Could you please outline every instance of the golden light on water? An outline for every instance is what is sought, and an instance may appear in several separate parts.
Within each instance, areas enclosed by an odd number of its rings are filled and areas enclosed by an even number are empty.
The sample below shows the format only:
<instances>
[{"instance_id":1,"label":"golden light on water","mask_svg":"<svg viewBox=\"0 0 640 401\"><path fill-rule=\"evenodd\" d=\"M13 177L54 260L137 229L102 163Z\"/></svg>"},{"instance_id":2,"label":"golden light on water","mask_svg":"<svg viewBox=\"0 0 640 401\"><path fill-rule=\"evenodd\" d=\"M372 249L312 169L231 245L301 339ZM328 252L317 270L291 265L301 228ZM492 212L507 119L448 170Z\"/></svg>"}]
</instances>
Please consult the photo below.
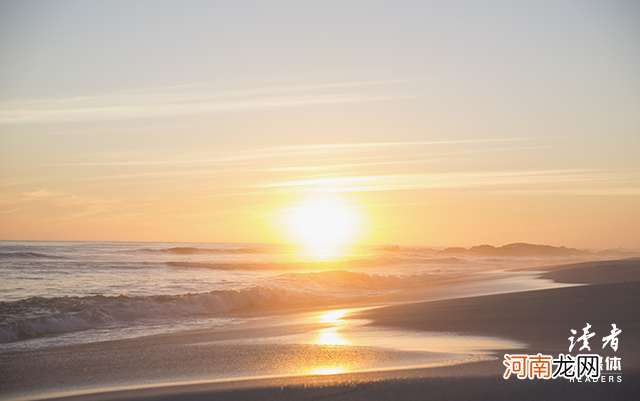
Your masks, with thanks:
<instances>
[{"instance_id":1,"label":"golden light on water","mask_svg":"<svg viewBox=\"0 0 640 401\"><path fill-rule=\"evenodd\" d=\"M343 373L352 371L357 363L351 358L345 358L344 348L331 348L334 346L351 346L356 345L345 339L342 332L347 324L343 319L345 315L353 311L348 308L343 310L335 310L323 312L316 316L317 321L327 327L318 330L315 338L312 344L328 347L323 354L331 356L330 360L312 367L307 370L307 374L314 375L329 375Z\"/></svg>"},{"instance_id":2,"label":"golden light on water","mask_svg":"<svg viewBox=\"0 0 640 401\"><path fill-rule=\"evenodd\" d=\"M322 314L318 317L321 323L340 323L342 318L350 311L348 310L337 310L328 312Z\"/></svg>"},{"instance_id":3,"label":"golden light on water","mask_svg":"<svg viewBox=\"0 0 640 401\"><path fill-rule=\"evenodd\" d=\"M320 345L350 345L350 342L343 337L340 332L341 326L345 323L341 320L350 310L336 310L324 313L318 316L318 320L322 323L330 324L332 326L319 330L314 343Z\"/></svg>"},{"instance_id":4,"label":"golden light on water","mask_svg":"<svg viewBox=\"0 0 640 401\"><path fill-rule=\"evenodd\" d=\"M314 344L321 345L348 345L351 343L344 339L340 334L337 328L329 328L320 330Z\"/></svg>"}]
</instances>

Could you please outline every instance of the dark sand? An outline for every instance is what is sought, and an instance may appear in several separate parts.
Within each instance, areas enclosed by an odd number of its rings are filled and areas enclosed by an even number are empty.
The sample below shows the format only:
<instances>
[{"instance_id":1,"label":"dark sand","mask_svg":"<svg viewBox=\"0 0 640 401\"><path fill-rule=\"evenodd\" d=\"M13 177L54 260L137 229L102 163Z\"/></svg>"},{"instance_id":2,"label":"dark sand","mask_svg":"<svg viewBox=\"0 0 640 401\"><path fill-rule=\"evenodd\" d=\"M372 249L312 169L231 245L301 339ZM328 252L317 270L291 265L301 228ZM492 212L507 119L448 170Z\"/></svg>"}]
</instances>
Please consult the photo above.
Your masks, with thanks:
<instances>
[{"instance_id":1,"label":"dark sand","mask_svg":"<svg viewBox=\"0 0 640 401\"><path fill-rule=\"evenodd\" d=\"M368 400L481 399L530 399L585 400L640 399L640 320L638 316L640 301L640 259L539 268L546 278L569 283L590 283L585 286L396 305L361 312L351 317L371 319L371 326L395 327L410 330L460 333L498 336L526 343L526 348L508 353L551 354L568 353L570 328L580 333L587 322L596 334L590 341L591 353L622 358L621 383L575 383L564 379L534 380L503 379L502 350L496 350L495 360L440 367L325 375L306 375L184 384L174 384L178 381L206 380L207 374L225 372L231 377L241 375L248 363L253 370L279 363L295 372L295 366L337 358L366 361L370 358L411 358L411 353L383 352L355 347L332 346L329 352L309 345L216 345L214 341L255 335L255 327L215 333L198 333L120 341L13 355L0 355L0 387L2 398L12 398L29 390L32 395L96 388L109 388L147 383L151 387L118 391L105 391L66 397L75 400L148 399L184 400L219 399L239 400L302 399ZM601 338L609 334L612 322L622 329L617 353L609 347L603 351ZM278 335L278 327L258 329L260 336ZM304 331L310 329L302 324L286 329ZM208 343L207 347L184 345Z\"/></svg>"}]
</instances>

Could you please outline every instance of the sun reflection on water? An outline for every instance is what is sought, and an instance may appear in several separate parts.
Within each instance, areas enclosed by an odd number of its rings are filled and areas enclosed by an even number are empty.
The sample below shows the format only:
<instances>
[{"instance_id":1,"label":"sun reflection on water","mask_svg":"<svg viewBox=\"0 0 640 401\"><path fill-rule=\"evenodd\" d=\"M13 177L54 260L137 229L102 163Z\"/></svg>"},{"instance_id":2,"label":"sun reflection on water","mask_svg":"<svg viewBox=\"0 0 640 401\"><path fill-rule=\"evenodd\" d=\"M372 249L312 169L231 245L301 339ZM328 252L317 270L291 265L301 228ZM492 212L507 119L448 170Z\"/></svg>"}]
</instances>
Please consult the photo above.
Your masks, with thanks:
<instances>
[{"instance_id":1,"label":"sun reflection on water","mask_svg":"<svg viewBox=\"0 0 640 401\"><path fill-rule=\"evenodd\" d=\"M333 311L325 312L319 315L318 319L321 323L330 324L330 326L319 330L314 343L318 345L349 345L350 343L340 333L342 327L345 323L342 319L350 310L335 310Z\"/></svg>"},{"instance_id":2,"label":"sun reflection on water","mask_svg":"<svg viewBox=\"0 0 640 401\"><path fill-rule=\"evenodd\" d=\"M348 310L334 310L336 311L332 311L326 312L321 314L318 318L321 323L343 323L341 319L350 311Z\"/></svg>"},{"instance_id":3,"label":"sun reflection on water","mask_svg":"<svg viewBox=\"0 0 640 401\"><path fill-rule=\"evenodd\" d=\"M333 346L347 346L352 344L342 336L341 331L346 323L341 319L351 310L336 310L320 313L317 317L317 321L326 326L329 326L318 330L315 338L313 344L321 346L331 346L327 350L332 355L337 352L331 359L335 359L336 366L332 364L315 367L307 371L307 374L314 375L330 375L348 372L349 370L343 362L344 356L340 350L332 347Z\"/></svg>"},{"instance_id":4,"label":"sun reflection on water","mask_svg":"<svg viewBox=\"0 0 640 401\"><path fill-rule=\"evenodd\" d=\"M314 343L318 345L348 345L351 343L344 339L339 333L338 328L326 328L328 329L323 329L319 331L318 335Z\"/></svg>"}]
</instances>

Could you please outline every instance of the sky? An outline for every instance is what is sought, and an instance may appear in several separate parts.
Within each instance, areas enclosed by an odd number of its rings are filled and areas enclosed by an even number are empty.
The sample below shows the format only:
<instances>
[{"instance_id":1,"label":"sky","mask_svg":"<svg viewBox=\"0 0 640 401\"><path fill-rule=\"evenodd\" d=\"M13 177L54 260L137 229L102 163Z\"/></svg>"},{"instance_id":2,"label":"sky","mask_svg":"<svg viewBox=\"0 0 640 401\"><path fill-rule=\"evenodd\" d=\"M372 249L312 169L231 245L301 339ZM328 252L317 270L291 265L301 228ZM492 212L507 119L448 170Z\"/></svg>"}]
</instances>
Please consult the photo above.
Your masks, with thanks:
<instances>
[{"instance_id":1,"label":"sky","mask_svg":"<svg viewBox=\"0 0 640 401\"><path fill-rule=\"evenodd\" d=\"M288 218L301 210L308 214L330 211L322 224L348 235L351 243L420 246L465 246L525 242L588 248L640 248L640 3L636 1L315 1L0 1L0 239L294 243L303 224L317 224L303 215L292 232Z\"/></svg>"}]
</instances>

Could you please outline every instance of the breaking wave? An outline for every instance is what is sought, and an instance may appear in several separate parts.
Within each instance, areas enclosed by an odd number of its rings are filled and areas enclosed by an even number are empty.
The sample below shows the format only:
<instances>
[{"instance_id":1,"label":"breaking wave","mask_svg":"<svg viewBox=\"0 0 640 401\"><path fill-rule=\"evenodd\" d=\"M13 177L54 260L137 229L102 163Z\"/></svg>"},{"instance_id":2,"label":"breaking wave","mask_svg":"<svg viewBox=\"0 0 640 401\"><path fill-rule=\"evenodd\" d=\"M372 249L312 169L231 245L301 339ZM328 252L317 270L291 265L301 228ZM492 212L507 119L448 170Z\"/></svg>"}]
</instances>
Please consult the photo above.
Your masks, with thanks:
<instances>
[{"instance_id":1,"label":"breaking wave","mask_svg":"<svg viewBox=\"0 0 640 401\"><path fill-rule=\"evenodd\" d=\"M46 254L34 252L0 252L0 259L65 259L64 257L60 256Z\"/></svg>"},{"instance_id":2,"label":"breaking wave","mask_svg":"<svg viewBox=\"0 0 640 401\"><path fill-rule=\"evenodd\" d=\"M205 316L211 317L224 312L279 306L296 306L323 303L332 301L366 297L423 283L434 277L428 274L383 276L343 271L327 271L301 274L293 273L276 276L262 284L235 290L219 290L192 294L143 296L104 296L100 295L80 297L33 297L17 301L0 302L0 344L54 333L63 333L104 327L120 323L134 323L160 319Z\"/></svg>"},{"instance_id":3,"label":"breaking wave","mask_svg":"<svg viewBox=\"0 0 640 401\"><path fill-rule=\"evenodd\" d=\"M268 253L268 251L264 249L252 248L226 249L208 248L186 247L171 247L173 248L159 249L142 249L142 251L156 253L162 253L182 255L205 254L259 254Z\"/></svg>"}]
</instances>

